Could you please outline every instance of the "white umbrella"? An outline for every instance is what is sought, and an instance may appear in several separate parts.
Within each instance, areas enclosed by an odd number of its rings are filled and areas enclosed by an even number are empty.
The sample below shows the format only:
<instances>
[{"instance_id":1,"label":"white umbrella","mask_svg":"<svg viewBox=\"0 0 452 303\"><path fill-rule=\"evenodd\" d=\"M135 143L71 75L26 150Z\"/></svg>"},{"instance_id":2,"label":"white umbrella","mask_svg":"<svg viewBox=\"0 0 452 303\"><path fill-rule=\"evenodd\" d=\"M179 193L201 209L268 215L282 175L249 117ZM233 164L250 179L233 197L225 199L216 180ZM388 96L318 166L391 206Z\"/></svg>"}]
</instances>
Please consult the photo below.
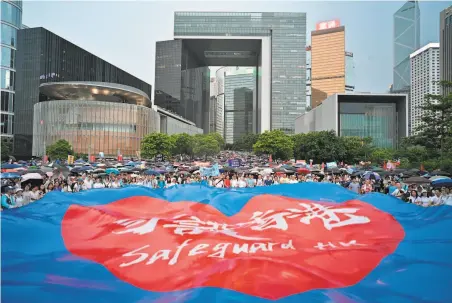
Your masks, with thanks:
<instances>
[{"instance_id":1,"label":"white umbrella","mask_svg":"<svg viewBox=\"0 0 452 303\"><path fill-rule=\"evenodd\" d=\"M22 181L33 180L40 180L44 178L38 173L29 173L22 176Z\"/></svg>"}]
</instances>

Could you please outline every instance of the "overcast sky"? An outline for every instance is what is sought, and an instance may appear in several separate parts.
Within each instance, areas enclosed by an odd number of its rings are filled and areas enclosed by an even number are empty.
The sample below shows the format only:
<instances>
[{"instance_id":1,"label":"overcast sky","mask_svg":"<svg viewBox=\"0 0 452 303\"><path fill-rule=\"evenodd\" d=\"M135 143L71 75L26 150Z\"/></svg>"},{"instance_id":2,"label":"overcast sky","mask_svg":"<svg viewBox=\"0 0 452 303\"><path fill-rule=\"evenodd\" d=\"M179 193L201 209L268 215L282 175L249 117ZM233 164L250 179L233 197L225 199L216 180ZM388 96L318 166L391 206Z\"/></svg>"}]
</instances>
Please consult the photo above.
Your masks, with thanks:
<instances>
[{"instance_id":1,"label":"overcast sky","mask_svg":"<svg viewBox=\"0 0 452 303\"><path fill-rule=\"evenodd\" d=\"M355 85L357 91L385 92L392 82L392 15L404 2L362 1L307 2L303 1L292 2L286 1L268 2L248 1L244 2L234 1L212 1L207 2L193 1L174 2L168 1L23 1L23 23L30 27L43 27L59 35L107 61L152 84L154 83L155 41L173 39L173 27L174 11L238 11L271 12L306 12L308 35L315 27L315 23L323 20L340 19L346 30L346 50L354 52L355 64ZM452 1L432 2L422 1L420 5L421 13L421 45L431 42L439 42L439 12L452 4ZM306 42L310 45L310 34Z\"/></svg>"}]
</instances>

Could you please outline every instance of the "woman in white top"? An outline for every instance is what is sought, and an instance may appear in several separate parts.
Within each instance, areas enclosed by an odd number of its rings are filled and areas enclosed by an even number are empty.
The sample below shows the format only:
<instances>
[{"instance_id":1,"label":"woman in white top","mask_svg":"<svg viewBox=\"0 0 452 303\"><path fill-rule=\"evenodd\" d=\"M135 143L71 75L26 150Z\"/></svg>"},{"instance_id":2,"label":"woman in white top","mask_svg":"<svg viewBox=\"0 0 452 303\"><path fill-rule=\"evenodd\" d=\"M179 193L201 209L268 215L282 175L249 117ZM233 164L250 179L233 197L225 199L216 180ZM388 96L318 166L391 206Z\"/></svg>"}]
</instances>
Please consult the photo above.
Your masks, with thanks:
<instances>
[{"instance_id":1,"label":"woman in white top","mask_svg":"<svg viewBox=\"0 0 452 303\"><path fill-rule=\"evenodd\" d=\"M412 190L409 199L408 197L408 201L409 203L418 204L419 206L420 202L421 204L420 199L416 190Z\"/></svg>"},{"instance_id":2,"label":"woman in white top","mask_svg":"<svg viewBox=\"0 0 452 303\"><path fill-rule=\"evenodd\" d=\"M247 183L244 178L245 177L240 177L239 181L238 182L238 186L239 188L243 188L247 187Z\"/></svg>"},{"instance_id":3,"label":"woman in white top","mask_svg":"<svg viewBox=\"0 0 452 303\"><path fill-rule=\"evenodd\" d=\"M427 191L424 190L422 193L420 198L421 206L426 207L430 206L431 202L432 202L431 198L427 196Z\"/></svg>"},{"instance_id":4,"label":"woman in white top","mask_svg":"<svg viewBox=\"0 0 452 303\"><path fill-rule=\"evenodd\" d=\"M256 186L264 186L264 180L263 180L261 175L258 175L258 180L257 178Z\"/></svg>"},{"instance_id":5,"label":"woman in white top","mask_svg":"<svg viewBox=\"0 0 452 303\"><path fill-rule=\"evenodd\" d=\"M234 175L231 180L231 188L237 188L238 186L238 181L236 176Z\"/></svg>"},{"instance_id":6,"label":"woman in white top","mask_svg":"<svg viewBox=\"0 0 452 303\"><path fill-rule=\"evenodd\" d=\"M93 184L92 188L96 189L105 188L105 185L102 183L101 178L98 178L94 184Z\"/></svg>"}]
</instances>

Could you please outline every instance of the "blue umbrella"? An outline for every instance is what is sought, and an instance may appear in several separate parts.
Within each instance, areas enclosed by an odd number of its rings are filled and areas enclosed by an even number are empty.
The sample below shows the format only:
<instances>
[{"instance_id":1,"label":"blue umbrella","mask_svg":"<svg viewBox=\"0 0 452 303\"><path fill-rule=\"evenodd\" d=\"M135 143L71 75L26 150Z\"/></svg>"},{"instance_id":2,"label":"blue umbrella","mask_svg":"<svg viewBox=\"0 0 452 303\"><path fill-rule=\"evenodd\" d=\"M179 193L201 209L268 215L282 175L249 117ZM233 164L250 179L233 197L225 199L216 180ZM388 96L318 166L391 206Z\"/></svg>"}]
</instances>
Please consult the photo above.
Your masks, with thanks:
<instances>
[{"instance_id":1,"label":"blue umbrella","mask_svg":"<svg viewBox=\"0 0 452 303\"><path fill-rule=\"evenodd\" d=\"M18 180L21 176L19 174L15 173L2 173L1 175L0 173L0 178L3 179L15 179L17 178Z\"/></svg>"},{"instance_id":2,"label":"blue umbrella","mask_svg":"<svg viewBox=\"0 0 452 303\"><path fill-rule=\"evenodd\" d=\"M119 174L119 170L114 168L109 168L107 169L106 169L105 173L108 174L117 174L115 175Z\"/></svg>"},{"instance_id":3,"label":"blue umbrella","mask_svg":"<svg viewBox=\"0 0 452 303\"><path fill-rule=\"evenodd\" d=\"M128 166L135 166L139 164L140 163L132 162L134 161L130 161L125 165Z\"/></svg>"},{"instance_id":4,"label":"blue umbrella","mask_svg":"<svg viewBox=\"0 0 452 303\"><path fill-rule=\"evenodd\" d=\"M156 172L158 171L150 170L146 170L144 173L144 174L149 175L158 175L161 173Z\"/></svg>"},{"instance_id":5,"label":"blue umbrella","mask_svg":"<svg viewBox=\"0 0 452 303\"><path fill-rule=\"evenodd\" d=\"M434 181L430 184L434 187L452 187L452 179L439 179Z\"/></svg>"},{"instance_id":6,"label":"blue umbrella","mask_svg":"<svg viewBox=\"0 0 452 303\"><path fill-rule=\"evenodd\" d=\"M381 178L379 174L375 172L372 172L368 171L364 173L363 177L366 179L371 179L380 180Z\"/></svg>"},{"instance_id":7,"label":"blue umbrella","mask_svg":"<svg viewBox=\"0 0 452 303\"><path fill-rule=\"evenodd\" d=\"M4 169L11 169L20 168L24 166L17 164L13 164L5 163L1 165L1 168Z\"/></svg>"}]
</instances>

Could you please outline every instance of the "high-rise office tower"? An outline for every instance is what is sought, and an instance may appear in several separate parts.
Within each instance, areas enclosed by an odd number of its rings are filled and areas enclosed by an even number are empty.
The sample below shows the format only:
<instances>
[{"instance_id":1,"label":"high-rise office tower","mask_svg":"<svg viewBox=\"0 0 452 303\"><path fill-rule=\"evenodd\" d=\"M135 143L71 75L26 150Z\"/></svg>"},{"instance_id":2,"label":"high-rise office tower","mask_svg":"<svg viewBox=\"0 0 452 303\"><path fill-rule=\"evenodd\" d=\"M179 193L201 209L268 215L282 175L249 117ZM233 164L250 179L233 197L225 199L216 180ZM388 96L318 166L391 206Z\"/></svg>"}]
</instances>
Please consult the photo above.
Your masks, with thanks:
<instances>
[{"instance_id":1,"label":"high-rise office tower","mask_svg":"<svg viewBox=\"0 0 452 303\"><path fill-rule=\"evenodd\" d=\"M440 14L440 68L441 70L440 75L440 79L447 81L452 81L452 5L444 10ZM448 88L442 92L445 94L452 93L452 88Z\"/></svg>"},{"instance_id":2,"label":"high-rise office tower","mask_svg":"<svg viewBox=\"0 0 452 303\"><path fill-rule=\"evenodd\" d=\"M22 26L22 1L6 1L2 0L1 3L1 115L1 140L6 142L12 146L13 142L13 129L14 113L15 91L16 69L17 41L17 32Z\"/></svg>"},{"instance_id":3,"label":"high-rise office tower","mask_svg":"<svg viewBox=\"0 0 452 303\"><path fill-rule=\"evenodd\" d=\"M225 142L229 144L234 143L242 137L250 133L255 133L252 126L255 125L255 113L256 111L254 91L256 82L253 73L243 74L231 74L225 76L225 91L224 96L225 104L224 125L225 123L224 134Z\"/></svg>"},{"instance_id":4,"label":"high-rise office tower","mask_svg":"<svg viewBox=\"0 0 452 303\"><path fill-rule=\"evenodd\" d=\"M311 33L311 107L314 108L329 96L335 93L345 93L345 87L345 27L340 25L339 19L330 21L317 23L316 30Z\"/></svg>"},{"instance_id":5,"label":"high-rise office tower","mask_svg":"<svg viewBox=\"0 0 452 303\"><path fill-rule=\"evenodd\" d=\"M440 93L440 87L439 83L440 77L440 60L439 56L440 54L439 43L431 43L410 54L411 70L411 84L410 82L411 90L411 107L410 111L411 129L410 135L414 135L417 134L422 122L421 119L424 113L421 107L425 102L425 94L432 94L436 95Z\"/></svg>"},{"instance_id":6,"label":"high-rise office tower","mask_svg":"<svg viewBox=\"0 0 452 303\"><path fill-rule=\"evenodd\" d=\"M152 91L151 85L94 55L59 36L43 28L34 28L22 29L18 31L18 48L16 68L17 72L16 99L14 110L15 119L14 128L14 154L21 156L31 156L32 150L33 128L33 106L40 101L39 86L44 83L52 82L85 81L108 82L127 85L138 89L150 96Z\"/></svg>"},{"instance_id":7,"label":"high-rise office tower","mask_svg":"<svg viewBox=\"0 0 452 303\"><path fill-rule=\"evenodd\" d=\"M192 78L192 73L209 66L245 66L257 68L257 86L256 93L259 110L255 112L258 132L274 129L280 129L287 133L294 133L293 119L305 111L305 77L306 13L291 12L175 12L174 21L174 40L157 42L156 47L155 91L156 91L155 103L163 107L172 106L178 113L206 130L209 126L204 121L208 115L209 94L203 93L202 88L207 85L208 90L209 77L191 81L189 85L183 84L185 77ZM201 93L193 101L184 92ZM166 99L158 100L157 94L166 95ZM191 105L194 101L198 106ZM200 115L194 115L190 110Z\"/></svg>"},{"instance_id":8,"label":"high-rise office tower","mask_svg":"<svg viewBox=\"0 0 452 303\"><path fill-rule=\"evenodd\" d=\"M410 85L410 54L411 54L420 48L420 13L418 1L407 1L393 16L393 92L407 92Z\"/></svg>"}]
</instances>

